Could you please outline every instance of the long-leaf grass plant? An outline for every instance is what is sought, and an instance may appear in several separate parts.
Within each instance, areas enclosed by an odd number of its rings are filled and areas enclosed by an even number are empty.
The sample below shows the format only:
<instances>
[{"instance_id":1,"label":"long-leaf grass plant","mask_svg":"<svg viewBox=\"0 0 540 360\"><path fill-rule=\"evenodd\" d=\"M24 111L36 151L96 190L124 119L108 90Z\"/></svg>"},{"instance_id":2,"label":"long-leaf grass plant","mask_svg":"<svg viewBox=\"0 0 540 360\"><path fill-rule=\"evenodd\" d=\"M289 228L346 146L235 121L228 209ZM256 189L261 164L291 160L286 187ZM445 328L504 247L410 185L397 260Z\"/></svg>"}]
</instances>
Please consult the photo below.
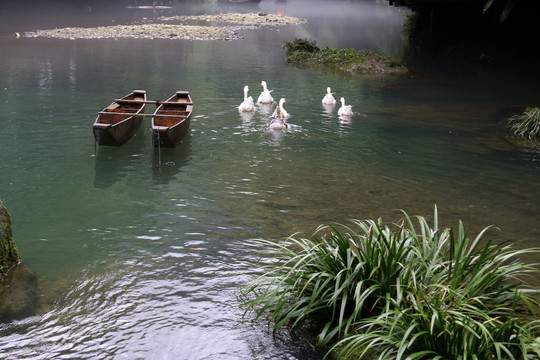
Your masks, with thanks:
<instances>
[{"instance_id":1,"label":"long-leaf grass plant","mask_svg":"<svg viewBox=\"0 0 540 360\"><path fill-rule=\"evenodd\" d=\"M348 335L353 326L360 318L378 314L385 305L383 299L389 292L393 297L397 292L396 283L411 253L410 240L401 232L393 232L387 227L382 227L381 222L370 220L354 222L359 228L320 226L311 238L300 238L290 237L281 244L266 240L254 240L275 250L275 256L279 261L269 265L265 273L256 279L245 291L244 296L255 294L253 298L245 303L247 310L254 310L258 317L268 315L273 322L276 331L285 325L295 328L308 324L313 325L320 325L321 329L317 337L317 343L322 346L340 337Z\"/></svg>"},{"instance_id":2,"label":"long-leaf grass plant","mask_svg":"<svg viewBox=\"0 0 540 360\"><path fill-rule=\"evenodd\" d=\"M295 329L307 325L317 328L317 345L335 344L331 351L343 357L390 359L523 359L533 356L540 356L539 323L537 319L539 303L538 289L526 287L520 280L536 268L522 263L518 257L538 249L517 250L507 244L494 244L486 238L493 227L487 227L470 241L468 229L460 222L456 233L450 228L439 229L436 206L432 227L422 216L410 217L405 212L402 220L391 226L384 225L382 220L353 220L351 225L320 226L310 238L298 238L294 235L279 243L266 240L255 240L273 251L276 258L244 291L246 312L254 311L257 318L267 316L276 331L285 326Z\"/></svg>"},{"instance_id":3,"label":"long-leaf grass plant","mask_svg":"<svg viewBox=\"0 0 540 360\"><path fill-rule=\"evenodd\" d=\"M536 107L529 107L521 114L516 114L510 117L507 125L511 133L515 135L533 140L540 141L540 108Z\"/></svg>"}]
</instances>

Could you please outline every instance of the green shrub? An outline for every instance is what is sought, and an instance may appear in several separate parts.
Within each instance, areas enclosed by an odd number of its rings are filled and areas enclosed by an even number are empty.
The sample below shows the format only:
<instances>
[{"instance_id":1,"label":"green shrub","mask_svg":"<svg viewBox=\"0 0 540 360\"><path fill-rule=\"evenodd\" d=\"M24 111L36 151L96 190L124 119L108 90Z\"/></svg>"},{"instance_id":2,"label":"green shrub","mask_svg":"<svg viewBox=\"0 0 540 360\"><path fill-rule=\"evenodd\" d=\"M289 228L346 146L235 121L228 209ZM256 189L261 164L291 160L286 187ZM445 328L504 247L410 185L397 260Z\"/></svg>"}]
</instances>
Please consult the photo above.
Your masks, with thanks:
<instances>
[{"instance_id":1,"label":"green shrub","mask_svg":"<svg viewBox=\"0 0 540 360\"><path fill-rule=\"evenodd\" d=\"M296 39L292 41L284 41L284 47L286 50L287 54L294 52L312 53L316 53L320 51L320 47L316 46L316 41L312 40L304 39Z\"/></svg>"},{"instance_id":2,"label":"green shrub","mask_svg":"<svg viewBox=\"0 0 540 360\"><path fill-rule=\"evenodd\" d=\"M318 328L317 345L335 343L333 350L346 357L370 354L381 359L489 359L518 359L533 354L540 356L540 343L537 338L539 323L534 313L540 306L537 289L528 289L518 279L534 270L533 265L524 265L517 257L539 249L515 250L510 245L494 244L486 238L492 227L486 228L470 241L467 230L460 221L457 233L450 228L439 229L437 209L435 207L433 228L423 217L409 217L405 212L402 222L389 226L383 225L382 220L353 220L352 225L321 226L309 239L290 237L282 243L256 240L276 253L276 261L266 265L265 269L244 292L246 312L254 311L257 317L268 316L276 331L286 324L293 329L313 324ZM416 218L419 223L416 228L412 221Z\"/></svg>"},{"instance_id":3,"label":"green shrub","mask_svg":"<svg viewBox=\"0 0 540 360\"><path fill-rule=\"evenodd\" d=\"M349 70L363 64L362 70L369 72L380 72L387 68L404 68L402 64L396 59L368 49L363 49L359 50L350 48L338 49L334 49L329 47L319 48L314 40L301 39L297 39L292 41L285 41L283 47L285 48L288 62L296 65L307 66L318 68L325 68L337 70Z\"/></svg>"}]
</instances>

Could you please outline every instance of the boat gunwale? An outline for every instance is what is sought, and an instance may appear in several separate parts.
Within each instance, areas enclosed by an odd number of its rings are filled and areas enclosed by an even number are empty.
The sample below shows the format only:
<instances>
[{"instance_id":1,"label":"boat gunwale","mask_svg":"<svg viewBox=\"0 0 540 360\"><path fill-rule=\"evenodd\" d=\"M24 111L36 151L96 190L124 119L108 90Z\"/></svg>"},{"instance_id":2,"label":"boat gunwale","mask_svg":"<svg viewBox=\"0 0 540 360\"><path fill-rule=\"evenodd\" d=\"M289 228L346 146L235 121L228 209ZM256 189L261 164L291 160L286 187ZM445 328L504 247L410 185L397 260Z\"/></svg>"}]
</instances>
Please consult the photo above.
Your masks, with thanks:
<instances>
[{"instance_id":1,"label":"boat gunwale","mask_svg":"<svg viewBox=\"0 0 540 360\"><path fill-rule=\"evenodd\" d=\"M126 118L110 124L105 122L101 122L102 115L110 114L115 116L115 112L106 110L110 109L113 105L118 104L120 110L123 105L115 100L101 111L98 114L94 123L94 125L98 124L107 125L99 127L111 128L116 127L128 121L132 120L132 118L139 115L145 108L145 103L147 99L146 90L135 90L118 100L130 100L126 97L134 96L137 93L142 93L144 100L141 101L140 105L136 111L133 115L129 115L117 114L117 116L126 116Z\"/></svg>"}]
</instances>

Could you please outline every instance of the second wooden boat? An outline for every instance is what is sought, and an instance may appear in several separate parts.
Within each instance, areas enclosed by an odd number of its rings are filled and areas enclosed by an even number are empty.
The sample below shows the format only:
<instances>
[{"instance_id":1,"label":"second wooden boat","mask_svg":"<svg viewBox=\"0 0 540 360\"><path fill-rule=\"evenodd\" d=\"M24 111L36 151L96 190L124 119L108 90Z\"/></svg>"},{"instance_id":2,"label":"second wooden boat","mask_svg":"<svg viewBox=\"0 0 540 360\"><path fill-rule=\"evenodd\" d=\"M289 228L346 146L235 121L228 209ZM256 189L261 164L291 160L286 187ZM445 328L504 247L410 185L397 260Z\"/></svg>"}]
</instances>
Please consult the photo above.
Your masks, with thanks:
<instances>
[{"instance_id":1,"label":"second wooden boat","mask_svg":"<svg viewBox=\"0 0 540 360\"><path fill-rule=\"evenodd\" d=\"M131 138L139 129L144 116L142 113L146 104L146 90L134 90L133 92L113 102L102 111L98 113L98 115L93 126L93 131L96 143L100 145L121 146Z\"/></svg>"},{"instance_id":2,"label":"second wooden boat","mask_svg":"<svg viewBox=\"0 0 540 360\"><path fill-rule=\"evenodd\" d=\"M152 130L152 139L155 147L175 147L186 134L189 129L193 105L192 100L188 91L177 91L174 95L159 105L152 116L151 124Z\"/></svg>"}]
</instances>

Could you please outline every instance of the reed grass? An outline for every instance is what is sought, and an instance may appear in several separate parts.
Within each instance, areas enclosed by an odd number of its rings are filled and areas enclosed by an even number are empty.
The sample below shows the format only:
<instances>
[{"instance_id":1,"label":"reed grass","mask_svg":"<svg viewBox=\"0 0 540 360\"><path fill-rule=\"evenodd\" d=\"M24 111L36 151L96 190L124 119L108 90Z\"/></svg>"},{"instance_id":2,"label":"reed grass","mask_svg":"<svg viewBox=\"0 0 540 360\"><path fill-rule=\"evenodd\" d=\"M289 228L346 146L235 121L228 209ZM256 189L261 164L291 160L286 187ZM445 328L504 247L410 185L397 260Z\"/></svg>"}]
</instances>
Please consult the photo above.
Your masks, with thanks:
<instances>
[{"instance_id":1,"label":"reed grass","mask_svg":"<svg viewBox=\"0 0 540 360\"><path fill-rule=\"evenodd\" d=\"M275 257L242 293L247 313L254 312L256 318L267 317L276 331L285 326L296 329L309 325L318 329L315 344L332 346L330 351L342 358L415 359L523 359L540 357L539 313L539 289L528 287L522 282L523 277L538 272L534 264L525 264L518 259L521 255L532 252L539 253L538 249L519 250L508 244L495 244L488 239L488 234L496 228L489 226L471 239L468 230L460 220L457 232L450 227L439 229L436 206L432 225L422 216L410 217L404 211L402 220L393 225L384 225L382 220L353 220L350 225L320 226L310 238L300 238L294 235L279 243L266 240L255 240L275 253Z\"/></svg>"},{"instance_id":2,"label":"reed grass","mask_svg":"<svg viewBox=\"0 0 540 360\"><path fill-rule=\"evenodd\" d=\"M508 127L511 133L515 135L527 138L533 140L540 140L540 108L536 107L535 108L529 107L521 114L517 114L512 116L508 119Z\"/></svg>"}]
</instances>

